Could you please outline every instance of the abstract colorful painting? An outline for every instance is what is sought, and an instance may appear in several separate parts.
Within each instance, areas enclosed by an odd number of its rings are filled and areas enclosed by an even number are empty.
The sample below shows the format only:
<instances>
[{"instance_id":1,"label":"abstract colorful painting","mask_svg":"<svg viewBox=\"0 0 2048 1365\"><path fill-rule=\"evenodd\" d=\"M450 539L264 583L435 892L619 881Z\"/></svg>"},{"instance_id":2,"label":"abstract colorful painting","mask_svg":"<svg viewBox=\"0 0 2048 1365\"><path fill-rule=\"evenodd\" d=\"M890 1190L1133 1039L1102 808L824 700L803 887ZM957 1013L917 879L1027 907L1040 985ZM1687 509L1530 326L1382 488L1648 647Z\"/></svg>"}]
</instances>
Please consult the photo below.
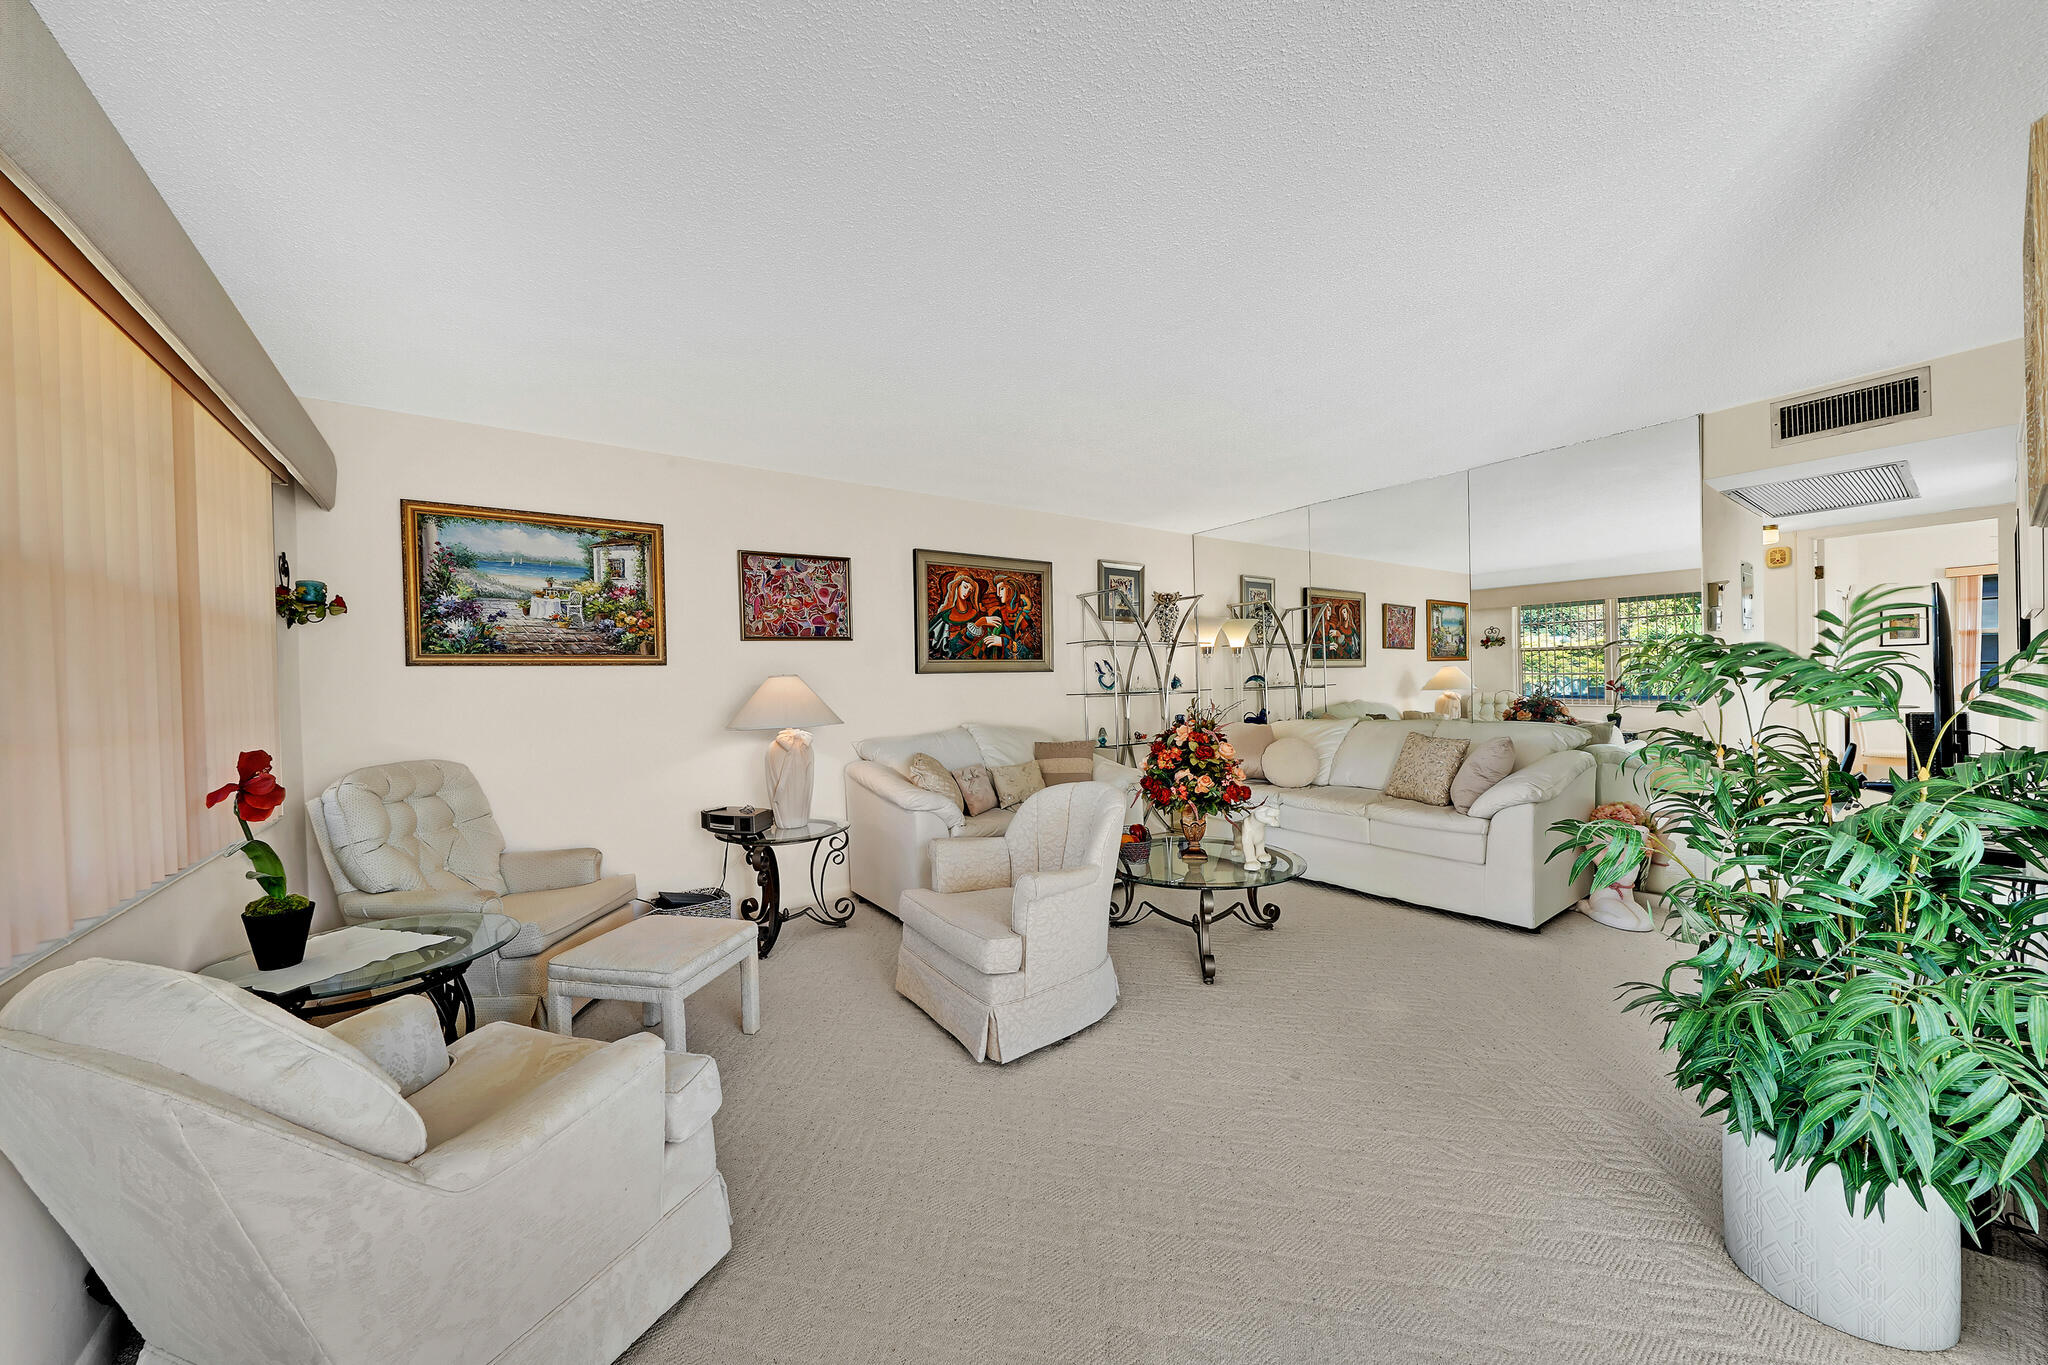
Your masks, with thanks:
<instances>
[{"instance_id":1,"label":"abstract colorful painting","mask_svg":"<svg viewBox=\"0 0 2048 1365\"><path fill-rule=\"evenodd\" d=\"M852 640L850 558L743 550L738 555L740 624L742 641L797 640Z\"/></svg>"},{"instance_id":2,"label":"abstract colorful painting","mask_svg":"<svg viewBox=\"0 0 2048 1365\"><path fill-rule=\"evenodd\" d=\"M971 554L951 554L920 549L913 552L913 577L916 590L916 668L919 673L1049 671L1053 668L1051 645L1046 628L1052 590L1051 563Z\"/></svg>"},{"instance_id":3,"label":"abstract colorful painting","mask_svg":"<svg viewBox=\"0 0 2048 1365\"><path fill-rule=\"evenodd\" d=\"M1382 647L1386 649L1411 650L1415 648L1416 609L1413 605L1382 603Z\"/></svg>"},{"instance_id":4,"label":"abstract colorful painting","mask_svg":"<svg viewBox=\"0 0 2048 1365\"><path fill-rule=\"evenodd\" d=\"M1308 616L1313 622L1316 608L1323 608L1318 652L1331 667L1363 667L1365 662L1364 624L1367 601L1363 593L1345 590L1305 588L1303 592L1303 606L1309 609Z\"/></svg>"},{"instance_id":5,"label":"abstract colorful painting","mask_svg":"<svg viewBox=\"0 0 2048 1365\"><path fill-rule=\"evenodd\" d=\"M666 656L661 525L408 500L400 503L408 664L664 664Z\"/></svg>"},{"instance_id":6,"label":"abstract colorful painting","mask_svg":"<svg viewBox=\"0 0 2048 1365\"><path fill-rule=\"evenodd\" d=\"M1469 657L1468 631L1469 627L1467 603L1429 600L1427 606L1428 659L1444 661L1465 660Z\"/></svg>"}]
</instances>

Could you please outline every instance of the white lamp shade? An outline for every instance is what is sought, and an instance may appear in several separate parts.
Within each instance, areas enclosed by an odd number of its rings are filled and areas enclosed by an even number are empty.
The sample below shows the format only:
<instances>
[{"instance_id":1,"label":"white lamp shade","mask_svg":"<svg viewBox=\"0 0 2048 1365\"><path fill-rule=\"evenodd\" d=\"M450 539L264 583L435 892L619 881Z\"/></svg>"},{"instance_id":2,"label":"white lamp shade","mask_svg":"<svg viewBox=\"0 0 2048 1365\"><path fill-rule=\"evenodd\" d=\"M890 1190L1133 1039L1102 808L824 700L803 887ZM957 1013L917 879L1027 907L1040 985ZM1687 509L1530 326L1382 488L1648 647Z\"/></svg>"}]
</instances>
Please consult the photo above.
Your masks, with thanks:
<instances>
[{"instance_id":1,"label":"white lamp shade","mask_svg":"<svg viewBox=\"0 0 2048 1365\"><path fill-rule=\"evenodd\" d=\"M766 730L803 729L842 723L840 719L798 675L776 675L765 679L729 722L730 730Z\"/></svg>"},{"instance_id":2,"label":"white lamp shade","mask_svg":"<svg viewBox=\"0 0 2048 1365\"><path fill-rule=\"evenodd\" d=\"M1439 691L1460 690L1469 686L1472 680L1463 670L1453 665L1445 665L1422 686L1425 691Z\"/></svg>"},{"instance_id":3,"label":"white lamp shade","mask_svg":"<svg viewBox=\"0 0 2048 1365\"><path fill-rule=\"evenodd\" d=\"M1254 624L1250 619L1233 617L1225 620L1219 625L1215 642L1234 650L1241 649L1249 642Z\"/></svg>"}]
</instances>

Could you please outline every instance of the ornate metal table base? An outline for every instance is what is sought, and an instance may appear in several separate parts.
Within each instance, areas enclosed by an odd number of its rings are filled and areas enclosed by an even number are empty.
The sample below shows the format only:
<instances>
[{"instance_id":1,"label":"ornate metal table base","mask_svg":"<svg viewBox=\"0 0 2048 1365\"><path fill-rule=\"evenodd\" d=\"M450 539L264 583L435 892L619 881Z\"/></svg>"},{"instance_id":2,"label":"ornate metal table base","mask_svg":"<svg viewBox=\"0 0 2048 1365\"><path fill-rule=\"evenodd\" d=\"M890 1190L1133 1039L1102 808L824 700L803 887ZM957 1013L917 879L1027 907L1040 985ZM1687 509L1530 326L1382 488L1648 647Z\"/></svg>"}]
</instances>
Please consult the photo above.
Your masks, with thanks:
<instances>
[{"instance_id":1,"label":"ornate metal table base","mask_svg":"<svg viewBox=\"0 0 2048 1365\"><path fill-rule=\"evenodd\" d=\"M476 1028L476 1007L465 977L468 961L438 969L394 989L338 999L309 1000L302 992L287 992L277 996L260 990L251 992L280 1006L295 1017L309 1019L328 1014L362 1010L385 1001L413 994L424 994L435 1010L447 1043Z\"/></svg>"},{"instance_id":2,"label":"ornate metal table base","mask_svg":"<svg viewBox=\"0 0 2048 1365\"><path fill-rule=\"evenodd\" d=\"M759 896L744 899L740 906L740 917L758 923L758 956L768 958L777 940L782 923L807 917L830 927L843 927L852 916L857 905L851 895L828 898L824 879L829 868L845 864L850 832L843 827L814 841L810 869L811 905L791 910L781 904L781 880L775 853L776 843L759 839L737 838L756 877Z\"/></svg>"},{"instance_id":3,"label":"ornate metal table base","mask_svg":"<svg viewBox=\"0 0 2048 1365\"><path fill-rule=\"evenodd\" d=\"M1215 908L1216 888L1205 886L1199 888L1198 908L1192 918L1176 915L1147 900L1134 902L1137 882L1120 873L1122 900L1120 905L1112 905L1110 921L1115 927L1137 923L1148 915L1156 915L1194 930L1204 984L1214 984L1216 965L1209 933L1209 927L1223 919L1235 917L1254 927L1271 930L1281 917L1278 906L1261 905L1257 887L1246 888L1244 901L1232 903L1219 913Z\"/></svg>"}]
</instances>

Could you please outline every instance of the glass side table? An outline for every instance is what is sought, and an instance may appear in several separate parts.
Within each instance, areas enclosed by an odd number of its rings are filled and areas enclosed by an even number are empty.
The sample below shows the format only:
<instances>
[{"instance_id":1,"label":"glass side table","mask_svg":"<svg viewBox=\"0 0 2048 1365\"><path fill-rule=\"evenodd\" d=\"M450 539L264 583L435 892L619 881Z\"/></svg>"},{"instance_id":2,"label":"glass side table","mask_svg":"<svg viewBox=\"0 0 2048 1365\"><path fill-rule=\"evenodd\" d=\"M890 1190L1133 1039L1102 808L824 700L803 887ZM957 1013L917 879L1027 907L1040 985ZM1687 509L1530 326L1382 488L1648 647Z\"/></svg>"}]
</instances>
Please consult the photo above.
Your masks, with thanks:
<instances>
[{"instance_id":1,"label":"glass side table","mask_svg":"<svg viewBox=\"0 0 2048 1365\"><path fill-rule=\"evenodd\" d=\"M1119 859L1117 874L1122 903L1112 903L1110 922L1113 926L1127 926L1154 914L1193 929L1204 984L1214 984L1216 967L1209 931L1211 925L1232 915L1259 929L1273 929L1281 916L1278 907L1260 904L1260 890L1299 878L1306 872L1306 861L1298 854L1270 846L1265 850L1272 861L1263 868L1246 869L1229 840L1203 841L1206 858L1190 862L1181 856L1179 839L1155 835L1149 855L1141 859ZM1138 885L1150 888L1194 890L1200 894L1193 916L1176 915L1147 900L1134 901ZM1217 912L1216 892L1243 892L1244 898Z\"/></svg>"},{"instance_id":2,"label":"glass side table","mask_svg":"<svg viewBox=\"0 0 2048 1365\"><path fill-rule=\"evenodd\" d=\"M796 827L773 827L762 833L713 832L718 841L740 847L757 880L758 896L742 900L739 916L758 923L758 956L769 957L783 923L805 916L830 927L843 927L853 915L856 903L850 895L828 898L824 882L829 868L844 864L851 833L846 821L812 820ZM781 879L775 851L778 847L811 843L810 876L813 904L792 910L782 904Z\"/></svg>"},{"instance_id":3,"label":"glass side table","mask_svg":"<svg viewBox=\"0 0 2048 1365\"><path fill-rule=\"evenodd\" d=\"M464 970L472 962L499 950L516 936L522 922L500 913L445 912L392 918L351 925L309 939L308 958L314 958L320 940L362 929L393 930L444 936L440 942L405 950L324 978L278 990L264 989L263 979L279 974L258 972L252 954L246 953L203 967L200 974L240 986L301 1018L357 1010L403 995L424 993L437 1012L445 1039L450 1042L476 1026L474 1001L464 979Z\"/></svg>"}]
</instances>

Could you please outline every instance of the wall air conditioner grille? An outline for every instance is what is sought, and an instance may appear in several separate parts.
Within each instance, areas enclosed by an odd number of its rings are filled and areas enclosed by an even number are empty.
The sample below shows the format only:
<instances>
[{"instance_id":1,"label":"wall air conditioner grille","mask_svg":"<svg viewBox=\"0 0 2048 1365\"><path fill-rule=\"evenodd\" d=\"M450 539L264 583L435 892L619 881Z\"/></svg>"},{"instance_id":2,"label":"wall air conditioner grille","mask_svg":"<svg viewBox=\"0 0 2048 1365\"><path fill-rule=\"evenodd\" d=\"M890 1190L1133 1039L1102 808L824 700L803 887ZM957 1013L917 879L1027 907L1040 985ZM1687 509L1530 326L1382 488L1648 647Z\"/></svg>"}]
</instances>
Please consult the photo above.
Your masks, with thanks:
<instances>
[{"instance_id":1,"label":"wall air conditioner grille","mask_svg":"<svg viewBox=\"0 0 2048 1365\"><path fill-rule=\"evenodd\" d=\"M1931 411L1931 372L1927 366L1916 370L1773 402L1771 410L1773 446L1927 416Z\"/></svg>"},{"instance_id":2,"label":"wall air conditioner grille","mask_svg":"<svg viewBox=\"0 0 2048 1365\"><path fill-rule=\"evenodd\" d=\"M1917 487L1905 462L1894 462L1803 478L1727 490L1727 496L1766 518L1775 519L1842 510L1919 497Z\"/></svg>"}]
</instances>

